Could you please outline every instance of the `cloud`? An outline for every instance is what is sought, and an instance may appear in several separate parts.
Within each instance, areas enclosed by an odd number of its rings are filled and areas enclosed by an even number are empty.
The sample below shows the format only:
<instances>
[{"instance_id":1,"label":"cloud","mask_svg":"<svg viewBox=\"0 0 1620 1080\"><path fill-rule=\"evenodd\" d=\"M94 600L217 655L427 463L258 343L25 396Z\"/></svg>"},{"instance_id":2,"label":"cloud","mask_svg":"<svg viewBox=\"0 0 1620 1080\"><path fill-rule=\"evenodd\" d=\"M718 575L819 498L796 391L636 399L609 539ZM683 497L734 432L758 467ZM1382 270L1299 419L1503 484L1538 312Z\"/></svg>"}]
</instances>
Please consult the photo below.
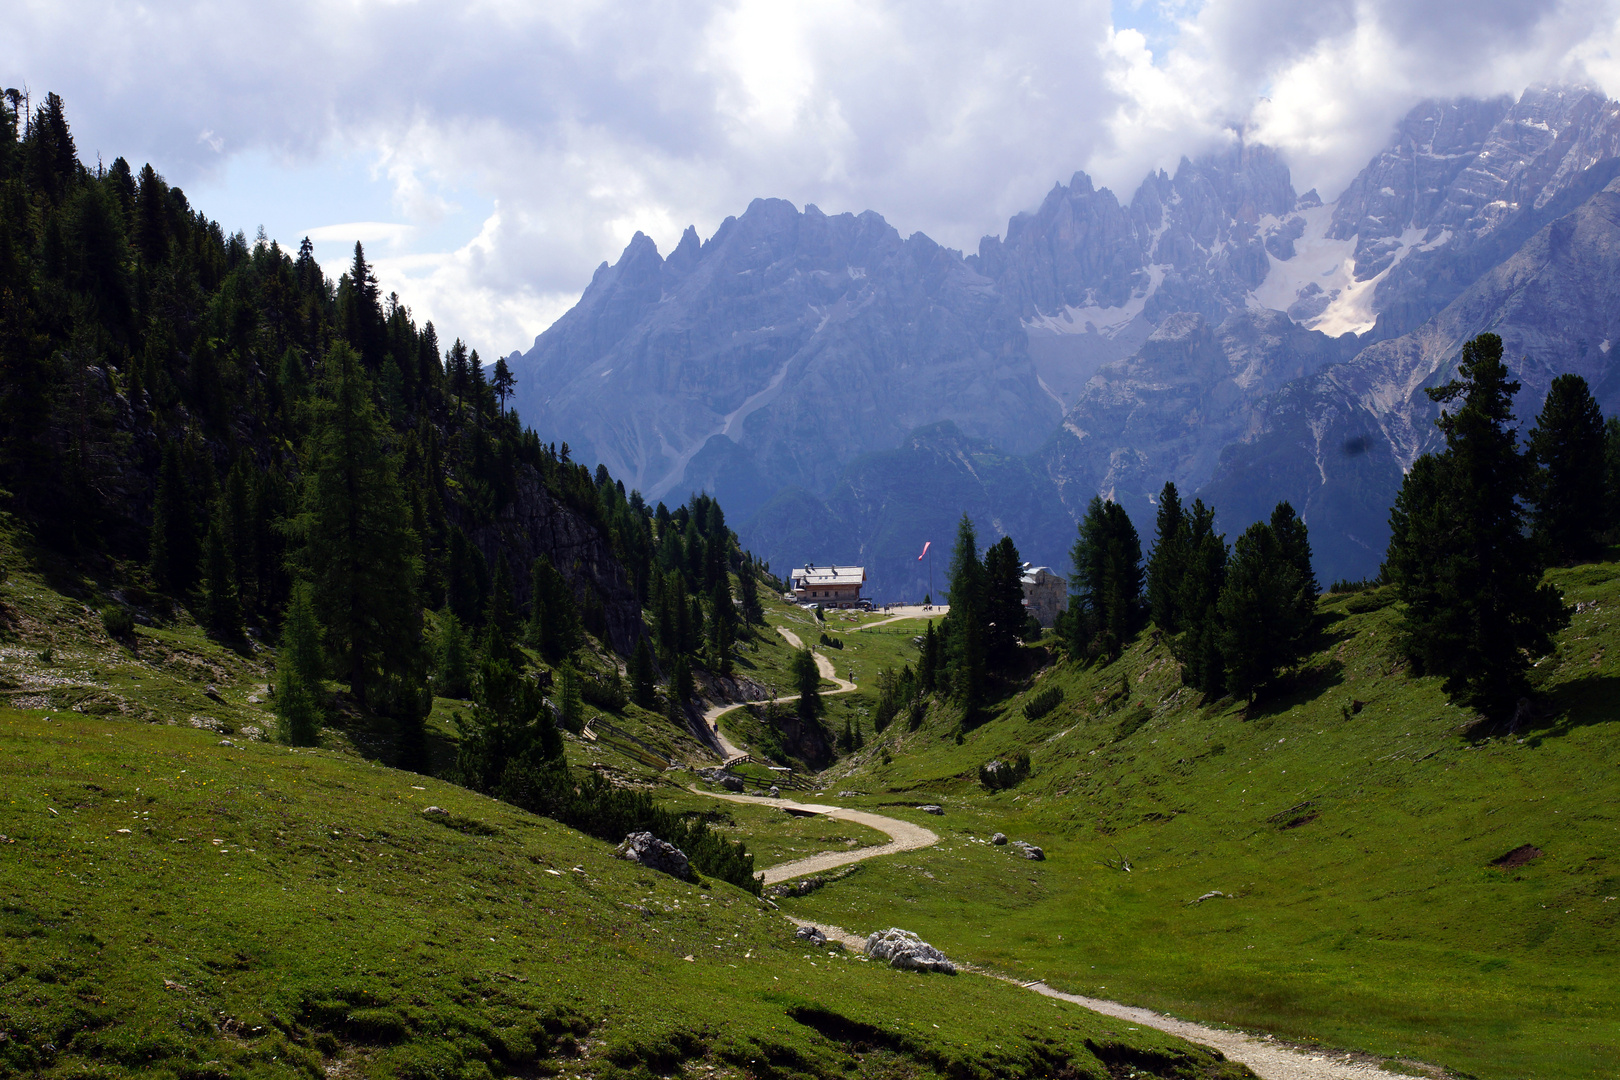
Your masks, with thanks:
<instances>
[{"instance_id":1,"label":"cloud","mask_svg":"<svg viewBox=\"0 0 1620 1080\"><path fill-rule=\"evenodd\" d=\"M639 229L668 249L689 222L706 235L757 196L779 196L834 212L877 209L899 228L966 249L1081 167L1128 197L1143 174L1242 134L1280 146L1299 179L1331 198L1381 145L1400 116L1423 96L1514 91L1537 79L1585 78L1620 87L1617 0L1149 0L1112 6L1105 0L652 0L480 0L458 5L389 0L269 0L265 2L26 0L9 13L0 59L8 81L63 93L83 152L147 160L188 189L209 183L245 154L307 178L325 161L364 155L390 192L385 205L334 208L323 231L387 226L399 232L374 234L379 277L419 313L492 354L526 344Z\"/></svg>"}]
</instances>

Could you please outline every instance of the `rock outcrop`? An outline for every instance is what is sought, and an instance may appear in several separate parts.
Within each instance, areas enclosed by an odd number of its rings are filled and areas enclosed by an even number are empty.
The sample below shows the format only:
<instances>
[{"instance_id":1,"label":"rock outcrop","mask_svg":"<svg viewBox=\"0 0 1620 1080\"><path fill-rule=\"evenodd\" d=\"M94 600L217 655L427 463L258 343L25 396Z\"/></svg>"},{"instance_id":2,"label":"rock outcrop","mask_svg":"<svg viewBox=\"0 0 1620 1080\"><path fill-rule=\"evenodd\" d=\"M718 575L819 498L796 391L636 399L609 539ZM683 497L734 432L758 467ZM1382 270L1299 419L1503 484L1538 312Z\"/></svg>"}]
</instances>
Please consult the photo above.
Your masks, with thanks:
<instances>
[{"instance_id":1,"label":"rock outcrop","mask_svg":"<svg viewBox=\"0 0 1620 1080\"><path fill-rule=\"evenodd\" d=\"M648 869L663 873L684 881L696 880L686 856L679 848L653 836L649 831L631 832L614 852L615 857L636 863Z\"/></svg>"},{"instance_id":2,"label":"rock outcrop","mask_svg":"<svg viewBox=\"0 0 1620 1080\"><path fill-rule=\"evenodd\" d=\"M875 931L867 938L866 953L870 958L887 962L891 968L924 972L935 972L954 975L958 969L942 952L922 940L915 933L897 928L884 931Z\"/></svg>"}]
</instances>

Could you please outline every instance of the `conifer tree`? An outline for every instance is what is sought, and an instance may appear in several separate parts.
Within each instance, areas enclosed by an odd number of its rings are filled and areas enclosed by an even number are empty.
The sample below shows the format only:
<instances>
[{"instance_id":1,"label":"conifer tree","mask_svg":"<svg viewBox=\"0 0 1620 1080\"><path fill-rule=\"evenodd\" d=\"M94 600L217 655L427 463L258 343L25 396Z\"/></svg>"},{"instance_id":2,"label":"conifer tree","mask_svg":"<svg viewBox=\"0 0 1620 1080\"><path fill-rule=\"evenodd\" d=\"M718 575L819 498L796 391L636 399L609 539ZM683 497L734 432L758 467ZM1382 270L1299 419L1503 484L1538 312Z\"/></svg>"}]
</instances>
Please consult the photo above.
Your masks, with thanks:
<instances>
[{"instance_id":1,"label":"conifer tree","mask_svg":"<svg viewBox=\"0 0 1620 1080\"><path fill-rule=\"evenodd\" d=\"M327 642L357 701L365 705L371 690L390 675L412 673L420 652L421 624L416 588L420 570L417 538L409 531L409 511L357 354L342 342L333 345L322 368L322 393L312 401L300 509L294 525L303 546L298 559L314 588Z\"/></svg>"},{"instance_id":2,"label":"conifer tree","mask_svg":"<svg viewBox=\"0 0 1620 1080\"><path fill-rule=\"evenodd\" d=\"M1540 584L1545 562L1537 546L1526 534L1520 502L1529 489L1529 466L1517 447L1512 406L1519 384L1509 378L1498 336L1486 333L1465 344L1455 381L1427 391L1434 400L1454 407L1437 421L1446 439L1445 452L1420 458L1407 475L1390 517L1391 537L1385 568L1405 605L1401 627L1403 650L1423 672L1445 676L1447 694L1501 720L1516 713L1516 703L1529 691L1525 675L1533 657L1544 655L1552 647L1552 635L1570 619L1556 587Z\"/></svg>"},{"instance_id":3,"label":"conifer tree","mask_svg":"<svg viewBox=\"0 0 1620 1080\"><path fill-rule=\"evenodd\" d=\"M999 669L1010 663L1016 654L1018 639L1023 635L1026 618L1022 584L1023 562L1011 537L1004 537L987 550L984 563L986 640L987 663Z\"/></svg>"},{"instance_id":4,"label":"conifer tree","mask_svg":"<svg viewBox=\"0 0 1620 1080\"><path fill-rule=\"evenodd\" d=\"M1585 380L1577 374L1563 374L1554 379L1527 445L1531 467L1530 488L1533 534L1553 562L1568 563L1596 560L1602 555L1604 534L1613 520L1606 496L1605 456L1606 442L1603 418Z\"/></svg>"},{"instance_id":5,"label":"conifer tree","mask_svg":"<svg viewBox=\"0 0 1620 1080\"><path fill-rule=\"evenodd\" d=\"M150 550L150 566L153 577L159 587L175 594L184 595L196 581L200 551L197 525L189 486L181 467L178 447L172 442L164 446L157 482Z\"/></svg>"},{"instance_id":6,"label":"conifer tree","mask_svg":"<svg viewBox=\"0 0 1620 1080\"><path fill-rule=\"evenodd\" d=\"M572 663L564 662L558 669L558 696L559 722L564 729L576 733L582 731L584 726L584 707L579 673Z\"/></svg>"},{"instance_id":7,"label":"conifer tree","mask_svg":"<svg viewBox=\"0 0 1620 1080\"><path fill-rule=\"evenodd\" d=\"M483 792L498 793L518 801L530 777L547 763L562 758L563 742L550 716L538 687L507 661L484 656L480 659L474 692L474 707L470 719L459 719L457 778L464 785Z\"/></svg>"},{"instance_id":8,"label":"conifer tree","mask_svg":"<svg viewBox=\"0 0 1620 1080\"><path fill-rule=\"evenodd\" d=\"M984 700L987 661L985 631L986 614L984 568L977 553L976 533L970 518L964 513L960 521L950 568L949 610L945 620L946 669L951 696L961 703L966 713L972 714Z\"/></svg>"},{"instance_id":9,"label":"conifer tree","mask_svg":"<svg viewBox=\"0 0 1620 1080\"><path fill-rule=\"evenodd\" d=\"M1174 635L1180 628L1177 601L1186 564L1189 530L1177 489L1173 482L1166 482L1158 500L1154 547L1146 568L1147 598L1152 620L1166 634Z\"/></svg>"},{"instance_id":10,"label":"conifer tree","mask_svg":"<svg viewBox=\"0 0 1620 1080\"><path fill-rule=\"evenodd\" d=\"M242 637L242 612L236 582L232 555L221 510L213 515L204 545L203 614L202 621L210 636L220 641L237 643Z\"/></svg>"},{"instance_id":11,"label":"conifer tree","mask_svg":"<svg viewBox=\"0 0 1620 1080\"><path fill-rule=\"evenodd\" d=\"M438 631L434 645L435 676L435 688L438 695L449 698L464 699L470 695L475 657L466 630L454 613L447 608L439 614Z\"/></svg>"},{"instance_id":12,"label":"conifer tree","mask_svg":"<svg viewBox=\"0 0 1620 1080\"><path fill-rule=\"evenodd\" d=\"M322 645L310 589L306 582L295 585L284 619L275 677L274 709L278 720L277 735L283 742L300 746L315 745L324 715L324 669Z\"/></svg>"},{"instance_id":13,"label":"conifer tree","mask_svg":"<svg viewBox=\"0 0 1620 1080\"><path fill-rule=\"evenodd\" d=\"M714 584L710 599L709 646L711 660L721 674L729 674L732 668L731 648L735 640L735 608L727 581L723 577Z\"/></svg>"},{"instance_id":14,"label":"conifer tree","mask_svg":"<svg viewBox=\"0 0 1620 1080\"><path fill-rule=\"evenodd\" d=\"M637 641L632 657L631 668L633 701L643 709L653 709L656 704L656 682L651 651L645 636L640 636Z\"/></svg>"},{"instance_id":15,"label":"conifer tree","mask_svg":"<svg viewBox=\"0 0 1620 1080\"><path fill-rule=\"evenodd\" d=\"M1186 559L1175 603L1181 630L1171 641L1171 651L1182 665L1182 681L1209 696L1219 695L1224 690L1224 663L1220 654L1220 624L1217 604L1225 580L1228 554L1224 536L1214 531L1214 511L1196 498L1187 515L1187 534Z\"/></svg>"},{"instance_id":16,"label":"conifer tree","mask_svg":"<svg viewBox=\"0 0 1620 1080\"><path fill-rule=\"evenodd\" d=\"M1071 552L1074 585L1069 622L1071 633L1071 650L1076 656L1095 652L1110 660L1117 657L1135 630L1140 613L1142 584L1141 552L1138 535L1127 513L1117 503L1094 496L1079 527L1079 536Z\"/></svg>"},{"instance_id":17,"label":"conifer tree","mask_svg":"<svg viewBox=\"0 0 1620 1080\"><path fill-rule=\"evenodd\" d=\"M1258 522L1250 526L1236 541L1216 607L1219 614L1219 644L1228 690L1251 701L1284 669L1295 663L1301 653L1313 610L1313 604L1301 606L1301 597L1310 591L1278 530L1270 523ZM1285 529L1299 522L1297 518L1282 514Z\"/></svg>"},{"instance_id":18,"label":"conifer tree","mask_svg":"<svg viewBox=\"0 0 1620 1080\"><path fill-rule=\"evenodd\" d=\"M809 649L800 649L794 654L791 670L798 699L796 705L797 713L801 721L812 726L819 718L822 711L819 685L821 676L814 657Z\"/></svg>"},{"instance_id":19,"label":"conifer tree","mask_svg":"<svg viewBox=\"0 0 1620 1080\"><path fill-rule=\"evenodd\" d=\"M923 693L931 693L936 689L941 661L939 636L936 632L934 619L930 619L926 624L919 662L918 673L919 685Z\"/></svg>"},{"instance_id":20,"label":"conifer tree","mask_svg":"<svg viewBox=\"0 0 1620 1080\"><path fill-rule=\"evenodd\" d=\"M513 390L516 383L504 356L498 358L493 372L492 387L499 400L500 414L504 416L506 400Z\"/></svg>"},{"instance_id":21,"label":"conifer tree","mask_svg":"<svg viewBox=\"0 0 1620 1080\"><path fill-rule=\"evenodd\" d=\"M742 567L738 575L741 615L745 626L763 625L764 615L759 596L758 583L758 570L752 559L744 559Z\"/></svg>"}]
</instances>

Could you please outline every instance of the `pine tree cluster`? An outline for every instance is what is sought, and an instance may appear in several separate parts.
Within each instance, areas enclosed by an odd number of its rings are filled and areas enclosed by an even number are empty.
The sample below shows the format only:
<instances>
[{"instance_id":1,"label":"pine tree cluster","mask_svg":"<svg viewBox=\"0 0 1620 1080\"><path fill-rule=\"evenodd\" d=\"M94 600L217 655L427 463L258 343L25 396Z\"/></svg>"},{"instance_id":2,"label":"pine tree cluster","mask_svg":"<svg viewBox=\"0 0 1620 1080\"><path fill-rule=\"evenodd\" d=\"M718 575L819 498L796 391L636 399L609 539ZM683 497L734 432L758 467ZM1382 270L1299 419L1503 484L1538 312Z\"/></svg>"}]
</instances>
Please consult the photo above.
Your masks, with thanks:
<instances>
[{"instance_id":1,"label":"pine tree cluster","mask_svg":"<svg viewBox=\"0 0 1620 1080\"><path fill-rule=\"evenodd\" d=\"M247 651L251 638L280 643L273 693L283 739L312 743L332 714L335 682L353 706L393 722L402 765L424 764L423 722L435 694L475 701L458 768L467 782L487 791L558 766L560 747L543 691L548 675L531 664L524 644L557 670L562 723L581 723L588 682L571 663L588 634L606 641L611 617L590 569L538 559L517 564L498 523L536 490L596 535L655 618L664 669L689 696L692 660L724 671L739 633L760 619L755 563L738 549L718 505L703 495L673 513L653 508L606 473L571 461L568 445L545 444L506 407L516 379L503 359L489 373L475 351L459 340L444 348L432 323L419 326L396 295L383 296L361 244L336 282L325 276L307 238L294 253L263 236L227 235L149 164L136 171L122 158L91 171L80 162L61 99L52 93L36 108L19 92L0 95L0 491L19 521L60 558L102 568L147 617L170 619L185 609L219 642ZM636 701L649 705L657 675L645 639L622 637ZM589 817L576 791L568 804L579 822ZM740 610L727 575L742 571Z\"/></svg>"}]
</instances>

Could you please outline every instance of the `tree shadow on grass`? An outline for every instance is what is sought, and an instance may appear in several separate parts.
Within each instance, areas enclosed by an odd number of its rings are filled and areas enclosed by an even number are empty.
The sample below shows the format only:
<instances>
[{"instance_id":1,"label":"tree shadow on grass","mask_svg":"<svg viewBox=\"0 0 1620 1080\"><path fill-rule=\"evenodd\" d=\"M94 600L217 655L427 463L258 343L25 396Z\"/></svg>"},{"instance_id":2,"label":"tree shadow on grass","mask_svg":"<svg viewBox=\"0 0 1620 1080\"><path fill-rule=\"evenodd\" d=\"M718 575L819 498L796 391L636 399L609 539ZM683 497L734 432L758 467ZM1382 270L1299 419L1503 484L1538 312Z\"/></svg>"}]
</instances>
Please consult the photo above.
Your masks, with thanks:
<instances>
[{"instance_id":1,"label":"tree shadow on grass","mask_svg":"<svg viewBox=\"0 0 1620 1080\"><path fill-rule=\"evenodd\" d=\"M1546 695L1542 718L1534 721L1525 734L1527 744L1536 745L1544 739L1567 736L1579 728L1620 721L1620 677L1609 675L1593 675L1571 682L1562 684Z\"/></svg>"},{"instance_id":2,"label":"tree shadow on grass","mask_svg":"<svg viewBox=\"0 0 1620 1080\"><path fill-rule=\"evenodd\" d=\"M1317 664L1286 673L1278 678L1245 709L1244 717L1250 721L1268 719L1287 712L1291 709L1320 697L1344 682L1344 664L1335 658L1322 664Z\"/></svg>"}]
</instances>

